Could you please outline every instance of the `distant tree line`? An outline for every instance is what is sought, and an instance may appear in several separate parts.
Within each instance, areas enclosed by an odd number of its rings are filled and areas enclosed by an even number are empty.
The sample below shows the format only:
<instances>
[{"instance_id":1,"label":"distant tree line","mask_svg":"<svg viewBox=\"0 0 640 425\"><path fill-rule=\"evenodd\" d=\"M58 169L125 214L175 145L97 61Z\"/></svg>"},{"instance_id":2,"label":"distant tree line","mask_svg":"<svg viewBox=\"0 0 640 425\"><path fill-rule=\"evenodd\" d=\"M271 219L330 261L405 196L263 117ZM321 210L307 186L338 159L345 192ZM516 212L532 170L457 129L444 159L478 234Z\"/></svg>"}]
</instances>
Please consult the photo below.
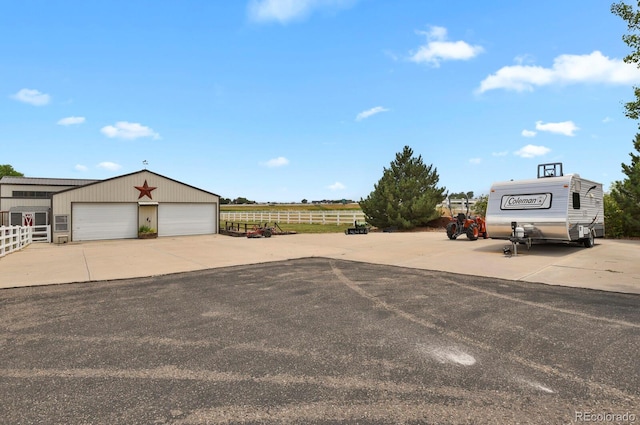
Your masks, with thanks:
<instances>
[{"instance_id":1,"label":"distant tree line","mask_svg":"<svg viewBox=\"0 0 640 425\"><path fill-rule=\"evenodd\" d=\"M356 201L349 199L331 200L327 199L319 200L315 200L310 202L306 199L303 199L299 202L302 204L341 204L356 203ZM258 202L242 197L240 197L233 199L221 197L219 202L222 204L258 204ZM270 201L266 202L261 202L268 204L290 204L290 202L275 202Z\"/></svg>"},{"instance_id":2,"label":"distant tree line","mask_svg":"<svg viewBox=\"0 0 640 425\"><path fill-rule=\"evenodd\" d=\"M258 202L247 199L243 197L239 197L232 200L229 198L220 197L220 204L255 204Z\"/></svg>"}]
</instances>

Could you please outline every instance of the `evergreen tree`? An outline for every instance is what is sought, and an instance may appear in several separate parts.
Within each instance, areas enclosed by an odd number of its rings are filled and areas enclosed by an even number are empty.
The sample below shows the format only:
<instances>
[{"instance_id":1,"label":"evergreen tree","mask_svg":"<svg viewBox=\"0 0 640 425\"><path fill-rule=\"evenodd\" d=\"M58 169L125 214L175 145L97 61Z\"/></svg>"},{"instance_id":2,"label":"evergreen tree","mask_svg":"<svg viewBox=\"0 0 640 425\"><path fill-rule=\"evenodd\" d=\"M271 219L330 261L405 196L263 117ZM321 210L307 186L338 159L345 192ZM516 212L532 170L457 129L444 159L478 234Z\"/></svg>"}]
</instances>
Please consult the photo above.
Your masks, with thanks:
<instances>
[{"instance_id":1,"label":"evergreen tree","mask_svg":"<svg viewBox=\"0 0 640 425\"><path fill-rule=\"evenodd\" d=\"M622 164L622 171L627 177L622 181L617 181L613 183L610 193L611 197L615 203L620 215L617 219L621 224L623 235L636 237L640 236L640 155L631 152L631 165ZM640 134L637 134L634 143L634 147L639 154L640 152Z\"/></svg>"},{"instance_id":2,"label":"evergreen tree","mask_svg":"<svg viewBox=\"0 0 640 425\"><path fill-rule=\"evenodd\" d=\"M631 152L631 165L622 164L622 171L627 176L626 180L613 182L611 193L611 197L620 215L614 218L622 225L623 236L640 236L640 156ZM640 10L640 0L638 0L636 9L632 5L621 2L612 4L611 12L623 19L627 24L628 34L623 35L622 39L631 49L631 53L624 58L624 62L634 64L640 68ZM625 115L629 118L637 121L640 117L640 87L634 87L635 100L625 104ZM640 153L640 134L636 134L634 145L635 150ZM613 211L605 212L611 215Z\"/></svg>"},{"instance_id":3,"label":"evergreen tree","mask_svg":"<svg viewBox=\"0 0 640 425\"><path fill-rule=\"evenodd\" d=\"M610 238L618 238L623 237L625 233L623 219L624 215L610 193L605 193L603 201L604 201L605 233L605 237Z\"/></svg>"},{"instance_id":4,"label":"evergreen tree","mask_svg":"<svg viewBox=\"0 0 640 425\"><path fill-rule=\"evenodd\" d=\"M396 159L391 163L389 168L384 168L382 177L367 198L359 202L368 223L379 228L396 227L403 229L409 229L425 224L440 216L435 207L445 199L444 193L446 189L436 187L439 180L438 171L431 166L424 165L421 155L414 159L412 149L406 145L402 152L396 154Z\"/></svg>"},{"instance_id":5,"label":"evergreen tree","mask_svg":"<svg viewBox=\"0 0 640 425\"><path fill-rule=\"evenodd\" d=\"M640 68L640 33L640 11L636 10L632 5L621 2L612 4L611 8L611 12L624 20L627 24L627 28L630 33L622 36L622 41L631 48L632 52L622 60L627 63L635 64ZM640 87L635 86L634 89L636 100L625 104L625 115L629 118L635 120L640 119ZM640 0L638 2L638 8L640 8Z\"/></svg>"}]
</instances>

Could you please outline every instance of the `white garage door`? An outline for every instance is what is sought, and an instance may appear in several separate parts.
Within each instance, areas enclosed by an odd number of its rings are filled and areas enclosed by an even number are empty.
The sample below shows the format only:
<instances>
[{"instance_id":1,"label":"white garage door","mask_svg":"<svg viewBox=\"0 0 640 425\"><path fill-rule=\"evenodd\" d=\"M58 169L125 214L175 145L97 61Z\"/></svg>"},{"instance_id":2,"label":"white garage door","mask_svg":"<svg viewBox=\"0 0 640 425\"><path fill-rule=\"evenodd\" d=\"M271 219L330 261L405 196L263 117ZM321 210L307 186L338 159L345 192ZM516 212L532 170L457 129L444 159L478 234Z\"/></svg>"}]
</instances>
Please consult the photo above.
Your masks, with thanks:
<instances>
[{"instance_id":1,"label":"white garage door","mask_svg":"<svg viewBox=\"0 0 640 425\"><path fill-rule=\"evenodd\" d=\"M160 204L158 211L158 236L164 236L196 235L217 233L216 204L204 203L202 204Z\"/></svg>"},{"instance_id":2,"label":"white garage door","mask_svg":"<svg viewBox=\"0 0 640 425\"><path fill-rule=\"evenodd\" d=\"M136 238L138 233L137 203L129 203L125 204L119 203L74 203L72 207L72 240L76 241L91 240L113 239Z\"/></svg>"}]
</instances>

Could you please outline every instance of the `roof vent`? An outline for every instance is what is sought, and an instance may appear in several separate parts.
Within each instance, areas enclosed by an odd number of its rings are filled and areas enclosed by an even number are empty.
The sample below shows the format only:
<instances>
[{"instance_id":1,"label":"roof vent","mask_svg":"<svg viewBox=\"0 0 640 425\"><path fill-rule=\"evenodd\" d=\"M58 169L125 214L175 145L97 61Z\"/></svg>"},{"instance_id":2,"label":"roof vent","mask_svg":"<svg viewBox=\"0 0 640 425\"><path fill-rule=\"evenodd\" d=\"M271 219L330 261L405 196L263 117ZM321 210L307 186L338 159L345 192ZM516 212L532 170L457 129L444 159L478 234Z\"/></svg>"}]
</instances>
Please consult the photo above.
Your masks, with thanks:
<instances>
[{"instance_id":1,"label":"roof vent","mask_svg":"<svg viewBox=\"0 0 640 425\"><path fill-rule=\"evenodd\" d=\"M545 164L538 164L538 173L537 177L539 178L556 177L563 176L563 167L562 163L549 163Z\"/></svg>"}]
</instances>

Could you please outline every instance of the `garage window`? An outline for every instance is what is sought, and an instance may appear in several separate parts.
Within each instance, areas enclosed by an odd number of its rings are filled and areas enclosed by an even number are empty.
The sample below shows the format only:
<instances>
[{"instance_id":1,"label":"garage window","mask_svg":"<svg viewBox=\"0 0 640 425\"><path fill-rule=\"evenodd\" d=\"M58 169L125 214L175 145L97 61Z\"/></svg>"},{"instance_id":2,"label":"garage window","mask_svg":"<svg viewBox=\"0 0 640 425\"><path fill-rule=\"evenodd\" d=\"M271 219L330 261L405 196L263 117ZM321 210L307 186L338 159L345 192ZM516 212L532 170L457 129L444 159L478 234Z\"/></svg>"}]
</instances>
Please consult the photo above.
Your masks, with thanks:
<instances>
[{"instance_id":1,"label":"garage window","mask_svg":"<svg viewBox=\"0 0 640 425\"><path fill-rule=\"evenodd\" d=\"M54 218L54 231L59 232L69 231L68 230L68 224L69 216L67 215L56 215Z\"/></svg>"}]
</instances>

